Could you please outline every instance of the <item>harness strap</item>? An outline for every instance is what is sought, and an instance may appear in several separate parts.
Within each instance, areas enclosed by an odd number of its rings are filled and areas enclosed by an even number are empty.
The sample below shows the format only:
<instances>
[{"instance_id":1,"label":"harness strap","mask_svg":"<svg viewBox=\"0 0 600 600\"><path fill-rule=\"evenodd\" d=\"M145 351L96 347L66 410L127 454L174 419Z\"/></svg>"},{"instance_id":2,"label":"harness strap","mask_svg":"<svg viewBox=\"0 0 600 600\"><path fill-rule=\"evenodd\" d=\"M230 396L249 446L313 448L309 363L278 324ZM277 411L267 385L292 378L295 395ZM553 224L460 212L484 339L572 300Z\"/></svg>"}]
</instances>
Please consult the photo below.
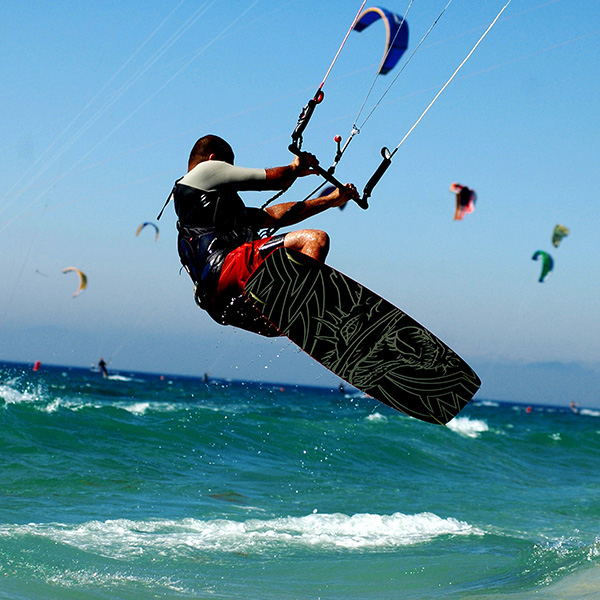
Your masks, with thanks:
<instances>
[{"instance_id":1,"label":"harness strap","mask_svg":"<svg viewBox=\"0 0 600 600\"><path fill-rule=\"evenodd\" d=\"M183 177L177 180L174 184L172 189L160 212L157 217L157 222L161 217L168 204L170 201L174 196L176 186Z\"/></svg>"}]
</instances>

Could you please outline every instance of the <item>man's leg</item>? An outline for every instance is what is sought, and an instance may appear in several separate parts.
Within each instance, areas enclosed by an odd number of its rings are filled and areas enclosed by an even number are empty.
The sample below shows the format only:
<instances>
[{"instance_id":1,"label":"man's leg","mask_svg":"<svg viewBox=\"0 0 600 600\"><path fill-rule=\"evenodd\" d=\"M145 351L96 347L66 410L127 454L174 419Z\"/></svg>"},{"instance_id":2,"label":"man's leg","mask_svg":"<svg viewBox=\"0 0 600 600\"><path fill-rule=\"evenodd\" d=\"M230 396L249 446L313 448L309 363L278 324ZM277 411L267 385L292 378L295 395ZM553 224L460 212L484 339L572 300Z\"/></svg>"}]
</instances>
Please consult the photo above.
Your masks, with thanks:
<instances>
[{"instance_id":1,"label":"man's leg","mask_svg":"<svg viewBox=\"0 0 600 600\"><path fill-rule=\"evenodd\" d=\"M324 262L328 253L330 242L328 234L325 231L305 229L287 233L284 239L284 247L290 249L298 251L318 260Z\"/></svg>"}]
</instances>

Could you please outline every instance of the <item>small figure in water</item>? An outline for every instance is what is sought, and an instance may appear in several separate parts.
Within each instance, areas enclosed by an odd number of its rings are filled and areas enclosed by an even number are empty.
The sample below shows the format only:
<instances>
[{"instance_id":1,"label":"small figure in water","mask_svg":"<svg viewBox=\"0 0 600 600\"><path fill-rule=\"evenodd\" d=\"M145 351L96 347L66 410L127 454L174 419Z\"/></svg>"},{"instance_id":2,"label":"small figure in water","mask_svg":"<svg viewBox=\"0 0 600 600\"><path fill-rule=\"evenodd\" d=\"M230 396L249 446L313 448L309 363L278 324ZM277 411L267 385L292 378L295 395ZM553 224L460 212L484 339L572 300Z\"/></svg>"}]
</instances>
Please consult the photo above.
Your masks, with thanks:
<instances>
[{"instance_id":1,"label":"small figure in water","mask_svg":"<svg viewBox=\"0 0 600 600\"><path fill-rule=\"evenodd\" d=\"M177 181L169 198L173 198L178 220L178 249L181 262L195 284L195 300L217 322L224 325L232 325L267 336L277 336L281 333L271 326L243 293L244 286L251 273L276 249L283 247L301 252L323 262L329 250L329 235L321 230L303 229L280 235L262 234L258 230L274 230L300 222L327 209L342 206L359 195L354 185L349 184L326 195L300 202L284 202L262 209L246 207L237 192L248 190L283 190L288 188L296 178L314 174L319 162L314 155L303 153L301 157L296 156L290 165L264 169L245 168L234 166L234 152L226 141L214 135L207 135L197 141L190 154L187 174Z\"/></svg>"},{"instance_id":2,"label":"small figure in water","mask_svg":"<svg viewBox=\"0 0 600 600\"><path fill-rule=\"evenodd\" d=\"M579 414L579 410L578 406L579 406L576 402L572 401L570 403L570 407L571 411L575 413L575 414Z\"/></svg>"},{"instance_id":3,"label":"small figure in water","mask_svg":"<svg viewBox=\"0 0 600 600\"><path fill-rule=\"evenodd\" d=\"M98 368L99 368L104 378L108 377L107 367L106 363L103 358L101 358L98 364Z\"/></svg>"}]
</instances>

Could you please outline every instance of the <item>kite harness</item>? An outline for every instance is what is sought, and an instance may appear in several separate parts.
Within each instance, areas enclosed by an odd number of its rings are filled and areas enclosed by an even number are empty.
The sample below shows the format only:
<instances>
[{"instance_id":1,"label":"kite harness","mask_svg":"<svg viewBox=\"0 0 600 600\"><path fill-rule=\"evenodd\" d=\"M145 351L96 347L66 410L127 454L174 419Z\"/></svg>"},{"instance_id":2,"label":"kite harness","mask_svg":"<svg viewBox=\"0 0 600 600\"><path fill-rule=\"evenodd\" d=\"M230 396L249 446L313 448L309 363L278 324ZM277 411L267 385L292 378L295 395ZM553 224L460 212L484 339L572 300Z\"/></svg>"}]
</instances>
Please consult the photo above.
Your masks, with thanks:
<instances>
[{"instance_id":1,"label":"kite harness","mask_svg":"<svg viewBox=\"0 0 600 600\"><path fill-rule=\"evenodd\" d=\"M220 192L208 192L185 185L177 181L169 198L173 198L178 220L178 251L181 263L194 283L194 298L199 307L205 310L218 324L231 325L269 337L280 336L280 332L273 327L244 295L219 299L219 303L215 302L215 295L224 260L231 251L246 243L260 238L257 226L262 217L262 211L254 208L247 208L235 192L225 199ZM264 245L267 252L282 244L282 235Z\"/></svg>"}]
</instances>

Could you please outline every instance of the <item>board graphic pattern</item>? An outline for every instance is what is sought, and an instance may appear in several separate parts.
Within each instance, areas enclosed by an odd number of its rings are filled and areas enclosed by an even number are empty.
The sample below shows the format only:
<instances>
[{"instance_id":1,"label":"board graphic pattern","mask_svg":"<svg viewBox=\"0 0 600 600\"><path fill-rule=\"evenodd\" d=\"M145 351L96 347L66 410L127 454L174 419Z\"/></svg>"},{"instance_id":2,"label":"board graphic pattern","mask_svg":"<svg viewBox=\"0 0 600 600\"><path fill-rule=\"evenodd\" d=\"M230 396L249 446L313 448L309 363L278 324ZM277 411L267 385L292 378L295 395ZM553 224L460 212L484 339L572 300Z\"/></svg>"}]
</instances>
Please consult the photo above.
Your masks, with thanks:
<instances>
[{"instance_id":1,"label":"board graphic pattern","mask_svg":"<svg viewBox=\"0 0 600 600\"><path fill-rule=\"evenodd\" d=\"M405 313L360 284L332 268L300 253L280 249L271 254L249 279L245 287L245 292L269 321L311 356L348 383L395 409L427 422L445 423L452 419L469 401L479 388L480 380L466 362L434 335Z\"/></svg>"}]
</instances>

